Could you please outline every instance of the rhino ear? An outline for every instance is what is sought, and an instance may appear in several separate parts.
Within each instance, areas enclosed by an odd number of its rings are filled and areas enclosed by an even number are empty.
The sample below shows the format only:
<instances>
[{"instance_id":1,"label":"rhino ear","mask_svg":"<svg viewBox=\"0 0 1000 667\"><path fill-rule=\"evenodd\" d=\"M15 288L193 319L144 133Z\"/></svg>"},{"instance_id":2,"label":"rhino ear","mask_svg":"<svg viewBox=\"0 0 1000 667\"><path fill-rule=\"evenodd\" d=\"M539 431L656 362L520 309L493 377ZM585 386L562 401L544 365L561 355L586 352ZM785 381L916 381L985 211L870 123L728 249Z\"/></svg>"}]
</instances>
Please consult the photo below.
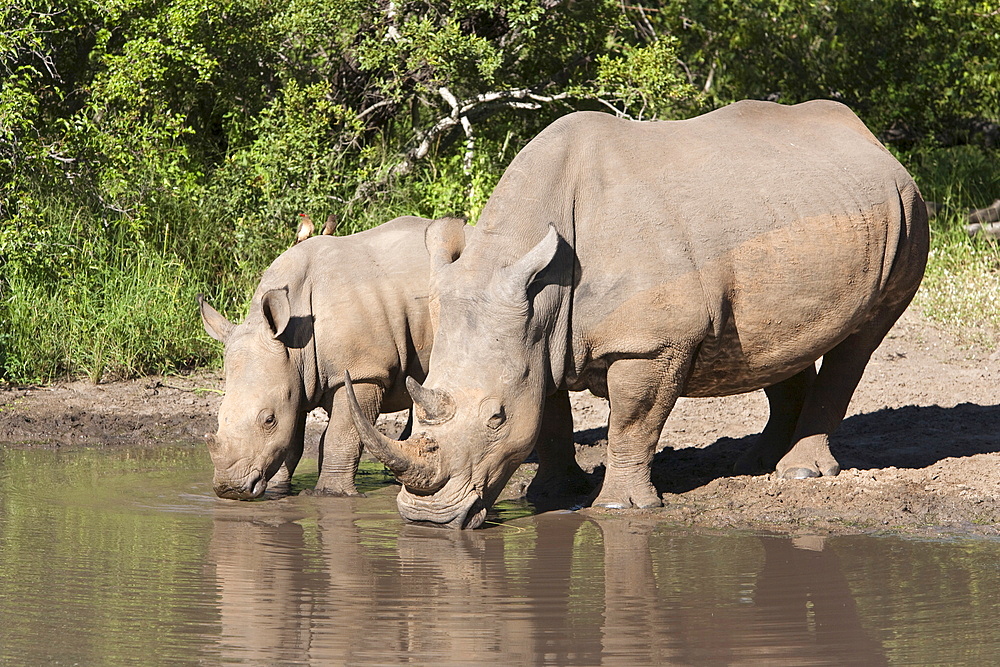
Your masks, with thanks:
<instances>
[{"instance_id":1,"label":"rhino ear","mask_svg":"<svg viewBox=\"0 0 1000 667\"><path fill-rule=\"evenodd\" d=\"M286 288L268 290L261 298L262 311L274 338L280 337L287 327L291 318L290 311L290 304Z\"/></svg>"},{"instance_id":2,"label":"rhino ear","mask_svg":"<svg viewBox=\"0 0 1000 667\"><path fill-rule=\"evenodd\" d=\"M205 330L208 335L221 343L225 344L235 326L235 325L217 311L204 299L203 295L199 294L197 296L200 313Z\"/></svg>"},{"instance_id":3,"label":"rhino ear","mask_svg":"<svg viewBox=\"0 0 1000 667\"><path fill-rule=\"evenodd\" d=\"M454 262L465 249L466 241L466 224L464 220L457 218L442 218L434 221L427 227L425 234L425 242L430 258L432 270L436 269Z\"/></svg>"},{"instance_id":4,"label":"rhino ear","mask_svg":"<svg viewBox=\"0 0 1000 667\"><path fill-rule=\"evenodd\" d=\"M542 271L546 269L554 259L560 241L560 237L554 226L550 224L548 231L543 239L526 254L514 263L498 272L493 284L502 293L516 299L524 299L528 289Z\"/></svg>"}]
</instances>

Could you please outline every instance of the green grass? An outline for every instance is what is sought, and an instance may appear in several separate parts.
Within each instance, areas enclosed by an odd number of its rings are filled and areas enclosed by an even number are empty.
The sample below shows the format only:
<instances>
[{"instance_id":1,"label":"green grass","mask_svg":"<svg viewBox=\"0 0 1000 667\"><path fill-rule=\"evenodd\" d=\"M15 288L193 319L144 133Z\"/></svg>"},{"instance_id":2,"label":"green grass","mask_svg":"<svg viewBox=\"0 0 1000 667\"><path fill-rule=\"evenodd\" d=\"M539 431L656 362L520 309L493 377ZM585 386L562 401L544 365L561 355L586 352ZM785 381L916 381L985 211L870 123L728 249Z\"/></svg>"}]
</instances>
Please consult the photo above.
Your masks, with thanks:
<instances>
[{"instance_id":1,"label":"green grass","mask_svg":"<svg viewBox=\"0 0 1000 667\"><path fill-rule=\"evenodd\" d=\"M995 335L1000 329L1000 244L986 237L970 238L966 231L966 215L971 210L988 206L1000 196L1000 161L997 153L972 146L960 146L951 148L922 151L902 156L903 161L911 171L926 200L940 204L945 211L931 220L931 251L924 279L914 303L930 319L946 326L965 343L987 345L991 350L997 346Z\"/></svg>"},{"instance_id":2,"label":"green grass","mask_svg":"<svg viewBox=\"0 0 1000 667\"><path fill-rule=\"evenodd\" d=\"M70 202L55 200L26 220L3 228L4 261L0 265L0 380L21 383L43 383L63 378L86 377L96 382L217 363L222 350L204 335L197 313L196 294L209 286L204 276L211 269L178 255L160 229L152 233L164 240L160 244L143 236L141 229L95 216ZM236 282L231 270L223 285Z\"/></svg>"},{"instance_id":3,"label":"green grass","mask_svg":"<svg viewBox=\"0 0 1000 667\"><path fill-rule=\"evenodd\" d=\"M925 316L949 328L965 343L985 345L991 349L997 346L996 334L1000 329L1000 247L996 242L969 238L959 226L962 221L951 222L948 229L935 230L927 269L920 289L914 302Z\"/></svg>"},{"instance_id":4,"label":"green grass","mask_svg":"<svg viewBox=\"0 0 1000 667\"><path fill-rule=\"evenodd\" d=\"M95 383L105 378L128 377L150 372L158 372L210 362L218 353L206 342L196 319L195 288L187 282L185 269L181 264L150 253L121 256L116 264L91 267L75 281L60 280L52 284L40 283L15 274L8 283L9 297L6 304L7 326L4 349L4 375L17 380L50 381L62 375L89 377Z\"/></svg>"},{"instance_id":5,"label":"green grass","mask_svg":"<svg viewBox=\"0 0 1000 667\"><path fill-rule=\"evenodd\" d=\"M0 222L0 382L45 383L58 379L84 377L96 382L221 363L221 347L204 333L196 306L196 295L203 292L217 309L234 321L241 321L262 272L294 239L299 212L309 213L320 224L331 211L318 204L303 211L301 197L293 192L264 212L256 201L241 201L219 184L174 194L162 191L128 212L117 212L98 204L85 205L86 193L21 192L17 216ZM340 207L339 234L355 233L402 215L444 216L476 213L499 175L486 168L470 183L458 159L416 174L362 203ZM478 196L469 195L472 184Z\"/></svg>"}]
</instances>

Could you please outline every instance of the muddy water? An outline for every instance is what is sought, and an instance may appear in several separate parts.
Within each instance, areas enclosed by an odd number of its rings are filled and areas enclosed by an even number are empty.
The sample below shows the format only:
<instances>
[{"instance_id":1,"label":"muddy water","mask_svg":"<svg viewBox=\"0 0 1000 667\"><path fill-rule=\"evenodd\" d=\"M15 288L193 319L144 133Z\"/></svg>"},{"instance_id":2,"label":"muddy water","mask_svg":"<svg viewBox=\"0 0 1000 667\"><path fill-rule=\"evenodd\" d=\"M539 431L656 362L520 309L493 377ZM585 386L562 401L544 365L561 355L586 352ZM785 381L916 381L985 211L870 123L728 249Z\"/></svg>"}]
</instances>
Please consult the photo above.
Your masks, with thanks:
<instances>
[{"instance_id":1,"label":"muddy water","mask_svg":"<svg viewBox=\"0 0 1000 667\"><path fill-rule=\"evenodd\" d=\"M210 494L208 458L199 446L137 450L0 451L0 664L154 665L159 664L424 664L678 665L689 664L989 664L1000 654L1000 543L989 541L920 541L881 537L797 537L697 533L632 518L555 513L532 516L523 507L509 506L487 528L467 534L401 523L394 509L394 488L369 477L367 499L294 498L248 503L221 501Z\"/></svg>"}]
</instances>

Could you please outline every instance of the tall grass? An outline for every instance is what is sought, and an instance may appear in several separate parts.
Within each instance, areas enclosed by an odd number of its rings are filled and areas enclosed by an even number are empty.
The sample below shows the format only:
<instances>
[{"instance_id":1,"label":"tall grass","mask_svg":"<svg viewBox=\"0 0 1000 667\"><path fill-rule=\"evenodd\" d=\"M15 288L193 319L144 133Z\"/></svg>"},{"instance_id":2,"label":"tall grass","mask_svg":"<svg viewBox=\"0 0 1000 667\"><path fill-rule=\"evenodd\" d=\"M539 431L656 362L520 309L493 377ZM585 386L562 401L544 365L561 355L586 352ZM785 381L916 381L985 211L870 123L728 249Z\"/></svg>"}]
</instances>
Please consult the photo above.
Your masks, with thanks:
<instances>
[{"instance_id":1,"label":"tall grass","mask_svg":"<svg viewBox=\"0 0 1000 667\"><path fill-rule=\"evenodd\" d=\"M170 228L183 230L190 222L171 225L165 216L158 224L137 225L124 218L99 214L66 198L48 197L15 227L7 226L0 275L0 380L21 383L48 382L60 378L86 377L95 382L150 373L160 373L217 362L220 352L215 344L204 336L197 314L196 293L212 290L225 304L247 288L250 268L237 262L218 263L220 251L204 240L186 238L183 244L170 240ZM176 249L184 245L203 247L204 253L179 254ZM163 210L161 216L174 215L176 211Z\"/></svg>"},{"instance_id":2,"label":"tall grass","mask_svg":"<svg viewBox=\"0 0 1000 667\"><path fill-rule=\"evenodd\" d=\"M1000 332L1000 244L985 236L971 238L966 231L967 212L987 206L1000 197L1000 163L995 152L971 145L915 152L901 157L920 187L925 200L939 204L942 210L931 222L931 250L926 273L914 303L927 317L946 326L965 343L983 344L992 349L997 346L996 334Z\"/></svg>"},{"instance_id":3,"label":"tall grass","mask_svg":"<svg viewBox=\"0 0 1000 667\"><path fill-rule=\"evenodd\" d=\"M76 281L61 280L52 285L40 284L18 274L10 280L3 362L7 376L16 380L50 381L61 376L86 376L96 383L104 378L127 377L149 372L158 372L212 362L218 352L201 339L194 316L196 288L188 282L185 268L180 262L168 260L153 252L120 256L116 263L83 268Z\"/></svg>"},{"instance_id":4,"label":"tall grass","mask_svg":"<svg viewBox=\"0 0 1000 667\"><path fill-rule=\"evenodd\" d=\"M0 382L43 383L63 378L86 377L95 382L154 373L167 373L221 362L221 346L206 336L197 311L196 294L205 293L217 309L234 321L241 321L262 272L294 240L298 212L308 213L320 223L332 209L312 203L312 209L299 210L301 195L271 202L266 212L252 203L234 201L231 189L207 187L181 196L161 196L126 214L84 204L72 194L28 193L18 221L0 223ZM355 233L401 215L475 215L500 175L484 167L474 177L463 173L460 157L412 177L403 187L392 187L354 206L340 206L339 234Z\"/></svg>"}]
</instances>

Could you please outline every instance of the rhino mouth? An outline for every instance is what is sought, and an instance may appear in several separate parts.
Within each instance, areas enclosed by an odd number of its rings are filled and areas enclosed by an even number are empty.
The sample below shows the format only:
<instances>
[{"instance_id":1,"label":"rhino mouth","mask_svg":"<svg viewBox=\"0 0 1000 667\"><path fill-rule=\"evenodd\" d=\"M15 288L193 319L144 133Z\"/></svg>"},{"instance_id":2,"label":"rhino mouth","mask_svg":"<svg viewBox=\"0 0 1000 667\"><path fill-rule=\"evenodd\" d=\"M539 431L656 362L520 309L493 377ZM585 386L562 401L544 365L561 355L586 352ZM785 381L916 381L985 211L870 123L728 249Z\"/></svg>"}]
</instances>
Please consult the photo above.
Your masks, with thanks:
<instances>
[{"instance_id":1,"label":"rhino mouth","mask_svg":"<svg viewBox=\"0 0 1000 667\"><path fill-rule=\"evenodd\" d=\"M426 499L408 492L404 487L397 497L397 505L400 515L407 521L413 523L432 524L454 529L470 530L478 528L485 522L487 511L486 503L478 493L470 493L457 503L444 504Z\"/></svg>"},{"instance_id":2,"label":"rhino mouth","mask_svg":"<svg viewBox=\"0 0 1000 667\"><path fill-rule=\"evenodd\" d=\"M216 481L214 485L214 490L217 496L224 499L239 500L251 500L259 498L264 495L267 488L268 479L260 472L255 471L246 478L242 484L234 484L229 481Z\"/></svg>"}]
</instances>

